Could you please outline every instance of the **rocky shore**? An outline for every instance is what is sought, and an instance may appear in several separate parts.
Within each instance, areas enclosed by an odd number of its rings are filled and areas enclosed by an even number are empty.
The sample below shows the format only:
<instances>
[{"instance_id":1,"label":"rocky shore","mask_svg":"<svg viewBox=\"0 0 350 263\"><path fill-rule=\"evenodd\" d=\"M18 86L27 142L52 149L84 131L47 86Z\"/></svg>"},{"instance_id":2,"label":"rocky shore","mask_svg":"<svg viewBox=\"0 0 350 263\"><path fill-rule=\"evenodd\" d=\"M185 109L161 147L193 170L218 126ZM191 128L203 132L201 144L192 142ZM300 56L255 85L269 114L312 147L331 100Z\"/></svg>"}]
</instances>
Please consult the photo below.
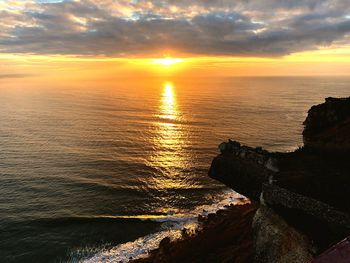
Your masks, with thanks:
<instances>
[{"instance_id":1,"label":"rocky shore","mask_svg":"<svg viewBox=\"0 0 350 263\"><path fill-rule=\"evenodd\" d=\"M201 223L201 227L197 229L194 233L189 233L185 230L183 231L182 238L177 240L172 241L168 238L163 239L160 244L158 249L151 251L148 257L131 261L129 262L135 263L198 263L209 262L213 263L226 262L236 262L238 263L251 262L253 258L253 234L251 226L257 207L252 202L239 205L233 205L224 210L220 210L214 214L210 214L206 217L200 217L198 218Z\"/></svg>"},{"instance_id":2,"label":"rocky shore","mask_svg":"<svg viewBox=\"0 0 350 263\"><path fill-rule=\"evenodd\" d=\"M257 262L261 263L272 262L280 263L329 262L341 263L350 262L350 243L347 238L350 234L350 98L327 98L325 103L311 107L304 123L305 127L303 134L304 146L293 152L269 152L259 147L245 146L234 140L229 140L219 145L220 154L213 159L209 172L209 176L225 184L250 199L251 203L238 206L234 206L201 219L203 223L202 228L194 233L184 233L182 239L175 241L164 239L157 250L151 251L148 258L131 261L134 262Z\"/></svg>"},{"instance_id":3,"label":"rocky shore","mask_svg":"<svg viewBox=\"0 0 350 263\"><path fill-rule=\"evenodd\" d=\"M254 262L325 262L350 262L350 247L345 240L318 257L325 250L350 235L350 118L350 98L327 98L325 103L314 106L309 110L303 134L304 146L294 152L288 153L273 153L266 151L259 147L255 148L243 146L238 142L230 140L219 145L221 154L214 158L209 172L209 176L222 182L242 194L260 204L253 221L254 245Z\"/></svg>"}]
</instances>

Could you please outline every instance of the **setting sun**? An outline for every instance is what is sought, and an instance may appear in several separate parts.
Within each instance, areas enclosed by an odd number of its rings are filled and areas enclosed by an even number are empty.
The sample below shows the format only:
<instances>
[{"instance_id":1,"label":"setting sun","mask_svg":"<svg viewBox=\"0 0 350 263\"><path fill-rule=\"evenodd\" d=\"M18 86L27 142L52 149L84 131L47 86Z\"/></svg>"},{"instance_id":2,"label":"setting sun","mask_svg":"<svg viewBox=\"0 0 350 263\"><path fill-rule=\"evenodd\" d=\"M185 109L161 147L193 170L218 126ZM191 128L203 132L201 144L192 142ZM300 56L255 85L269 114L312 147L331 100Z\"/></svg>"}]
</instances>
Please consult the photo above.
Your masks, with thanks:
<instances>
[{"instance_id":1,"label":"setting sun","mask_svg":"<svg viewBox=\"0 0 350 263\"><path fill-rule=\"evenodd\" d=\"M174 58L166 57L167 58L162 58L154 59L153 62L155 64L157 64L165 66L169 66L183 62L183 59L178 58Z\"/></svg>"}]
</instances>

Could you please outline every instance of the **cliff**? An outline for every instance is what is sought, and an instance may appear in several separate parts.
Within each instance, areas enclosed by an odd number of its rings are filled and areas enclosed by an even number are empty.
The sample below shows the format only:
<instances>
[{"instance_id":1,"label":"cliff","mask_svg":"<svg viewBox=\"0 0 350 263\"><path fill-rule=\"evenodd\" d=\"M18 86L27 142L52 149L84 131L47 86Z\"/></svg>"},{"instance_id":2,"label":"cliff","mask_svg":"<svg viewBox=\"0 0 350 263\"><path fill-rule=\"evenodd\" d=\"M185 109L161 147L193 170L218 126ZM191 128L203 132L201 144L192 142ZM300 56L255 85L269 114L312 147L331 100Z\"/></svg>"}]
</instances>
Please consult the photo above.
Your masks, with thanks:
<instances>
[{"instance_id":1,"label":"cliff","mask_svg":"<svg viewBox=\"0 0 350 263\"><path fill-rule=\"evenodd\" d=\"M303 133L304 147L291 153L271 153L259 147L254 148L242 145L238 142L230 140L219 145L220 153L213 161L209 171L209 176L220 181L254 201L260 202L261 206L255 216L253 223L255 239L255 262L308 262L334 243L344 238L350 234L350 191L350 98L327 98L325 103L314 106L309 110L308 115L304 123L305 127Z\"/></svg>"},{"instance_id":2,"label":"cliff","mask_svg":"<svg viewBox=\"0 0 350 263\"><path fill-rule=\"evenodd\" d=\"M305 147L322 151L339 151L348 152L350 149L350 140L349 136L350 132L350 107L349 98L344 98L340 99L334 98L326 98L325 103L318 105L312 106L304 123L305 127L303 134L304 143Z\"/></svg>"}]
</instances>

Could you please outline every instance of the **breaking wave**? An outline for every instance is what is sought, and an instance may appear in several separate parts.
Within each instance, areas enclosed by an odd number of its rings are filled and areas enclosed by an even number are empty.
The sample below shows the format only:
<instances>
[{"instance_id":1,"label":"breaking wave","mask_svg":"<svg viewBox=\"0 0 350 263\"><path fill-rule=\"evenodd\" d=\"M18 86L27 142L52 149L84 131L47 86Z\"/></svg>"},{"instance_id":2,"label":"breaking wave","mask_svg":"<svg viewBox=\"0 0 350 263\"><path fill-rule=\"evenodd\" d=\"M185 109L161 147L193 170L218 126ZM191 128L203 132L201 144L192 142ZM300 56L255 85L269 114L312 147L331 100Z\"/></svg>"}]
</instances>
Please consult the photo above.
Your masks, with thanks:
<instances>
[{"instance_id":1,"label":"breaking wave","mask_svg":"<svg viewBox=\"0 0 350 263\"><path fill-rule=\"evenodd\" d=\"M117 216L113 218L122 219L130 219L149 220L162 223L158 232L150 234L135 240L135 241L124 243L108 249L102 249L93 256L89 258L80 261L86 263L107 262L105 263L114 262L127 262L130 260L145 257L152 250L156 249L159 245L160 241L166 237L170 237L172 240L180 238L184 228L191 231L196 229L199 225L198 218L199 215L206 216L211 213L214 213L232 204L237 204L248 201L243 197L234 191L229 189L224 191L222 195L219 195L212 205L208 205L200 206L193 210L185 213L169 213L166 215L147 215L125 216Z\"/></svg>"}]
</instances>

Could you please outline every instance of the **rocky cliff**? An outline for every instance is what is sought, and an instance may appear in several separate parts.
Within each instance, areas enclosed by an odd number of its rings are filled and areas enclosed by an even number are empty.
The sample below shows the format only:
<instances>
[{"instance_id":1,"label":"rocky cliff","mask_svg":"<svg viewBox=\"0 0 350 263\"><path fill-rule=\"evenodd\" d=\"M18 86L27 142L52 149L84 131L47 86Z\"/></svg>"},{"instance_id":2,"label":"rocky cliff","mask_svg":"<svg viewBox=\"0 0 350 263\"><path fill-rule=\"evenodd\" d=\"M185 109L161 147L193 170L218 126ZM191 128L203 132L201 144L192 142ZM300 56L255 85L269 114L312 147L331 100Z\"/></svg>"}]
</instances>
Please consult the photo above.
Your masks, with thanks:
<instances>
[{"instance_id":1,"label":"rocky cliff","mask_svg":"<svg viewBox=\"0 0 350 263\"><path fill-rule=\"evenodd\" d=\"M349 98L344 98L340 99L334 98L326 98L325 103L318 105L312 106L304 123L305 127L303 134L303 138L305 147L322 151L344 151L348 152L350 149L350 107Z\"/></svg>"},{"instance_id":2,"label":"rocky cliff","mask_svg":"<svg viewBox=\"0 0 350 263\"><path fill-rule=\"evenodd\" d=\"M309 110L308 115L304 123L305 127L303 133L304 147L292 153L271 153L259 147L255 148L243 146L238 142L230 140L219 145L220 153L213 161L209 172L209 176L220 181L254 201L262 205L256 214L253 225L255 236L255 262L308 262L334 243L350 235L350 190L350 98L327 98L325 103L314 106Z\"/></svg>"}]
</instances>

